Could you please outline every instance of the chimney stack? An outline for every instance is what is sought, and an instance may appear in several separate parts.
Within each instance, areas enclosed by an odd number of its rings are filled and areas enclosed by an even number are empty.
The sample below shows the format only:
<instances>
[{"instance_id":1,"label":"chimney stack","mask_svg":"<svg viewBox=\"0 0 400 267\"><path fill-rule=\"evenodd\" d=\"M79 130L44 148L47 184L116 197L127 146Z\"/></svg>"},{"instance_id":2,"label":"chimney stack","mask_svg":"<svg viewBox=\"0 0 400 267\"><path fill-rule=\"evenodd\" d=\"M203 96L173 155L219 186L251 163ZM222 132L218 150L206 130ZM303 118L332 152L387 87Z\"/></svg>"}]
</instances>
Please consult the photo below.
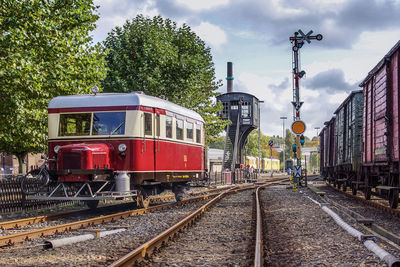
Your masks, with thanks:
<instances>
[{"instance_id":1,"label":"chimney stack","mask_svg":"<svg viewBox=\"0 0 400 267\"><path fill-rule=\"evenodd\" d=\"M233 77L232 62L227 62L227 78L226 76L227 84L227 91L228 93L233 92L233 79L234 79Z\"/></svg>"}]
</instances>

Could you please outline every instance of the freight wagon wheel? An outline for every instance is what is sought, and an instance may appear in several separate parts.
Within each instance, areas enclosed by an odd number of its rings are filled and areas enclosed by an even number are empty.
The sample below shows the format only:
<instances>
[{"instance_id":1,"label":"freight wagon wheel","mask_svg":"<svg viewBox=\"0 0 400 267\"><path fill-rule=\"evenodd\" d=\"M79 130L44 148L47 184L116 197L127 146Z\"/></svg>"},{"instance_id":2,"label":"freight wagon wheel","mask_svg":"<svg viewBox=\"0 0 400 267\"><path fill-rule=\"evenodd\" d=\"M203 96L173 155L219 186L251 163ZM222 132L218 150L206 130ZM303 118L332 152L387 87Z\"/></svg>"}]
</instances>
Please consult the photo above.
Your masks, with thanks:
<instances>
[{"instance_id":1,"label":"freight wagon wheel","mask_svg":"<svg viewBox=\"0 0 400 267\"><path fill-rule=\"evenodd\" d=\"M341 184L338 182L336 182L336 185L337 189L341 190L340 189Z\"/></svg>"},{"instance_id":2,"label":"freight wagon wheel","mask_svg":"<svg viewBox=\"0 0 400 267\"><path fill-rule=\"evenodd\" d=\"M351 188L352 190L352 195L357 195L357 188L355 184L353 184Z\"/></svg>"},{"instance_id":3,"label":"freight wagon wheel","mask_svg":"<svg viewBox=\"0 0 400 267\"><path fill-rule=\"evenodd\" d=\"M371 188L368 186L367 185L364 189L364 196L366 200L370 200L371 198Z\"/></svg>"},{"instance_id":4,"label":"freight wagon wheel","mask_svg":"<svg viewBox=\"0 0 400 267\"><path fill-rule=\"evenodd\" d=\"M346 192L347 188L345 181L342 186L342 190L345 192Z\"/></svg>"},{"instance_id":5,"label":"freight wagon wheel","mask_svg":"<svg viewBox=\"0 0 400 267\"><path fill-rule=\"evenodd\" d=\"M88 200L90 201L85 201L85 204L91 209L96 209L98 205L99 201L100 200Z\"/></svg>"},{"instance_id":6,"label":"freight wagon wheel","mask_svg":"<svg viewBox=\"0 0 400 267\"><path fill-rule=\"evenodd\" d=\"M394 209L398 207L399 197L399 190L397 189L392 189L394 190L389 190L389 201L390 207Z\"/></svg>"}]
</instances>

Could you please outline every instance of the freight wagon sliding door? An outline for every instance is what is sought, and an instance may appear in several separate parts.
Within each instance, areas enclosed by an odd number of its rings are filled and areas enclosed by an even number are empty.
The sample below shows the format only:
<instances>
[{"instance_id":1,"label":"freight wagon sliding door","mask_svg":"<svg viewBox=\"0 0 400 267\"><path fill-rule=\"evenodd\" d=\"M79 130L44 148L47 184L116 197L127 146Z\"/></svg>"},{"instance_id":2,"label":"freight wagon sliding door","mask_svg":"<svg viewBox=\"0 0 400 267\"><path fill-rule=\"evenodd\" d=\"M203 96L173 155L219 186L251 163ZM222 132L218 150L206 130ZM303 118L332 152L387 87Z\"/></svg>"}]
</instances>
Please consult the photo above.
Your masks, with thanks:
<instances>
[{"instance_id":1,"label":"freight wagon sliding door","mask_svg":"<svg viewBox=\"0 0 400 267\"><path fill-rule=\"evenodd\" d=\"M389 130L387 124L389 119L387 116L387 81L386 68L384 65L377 73L375 77L375 83L374 85L375 89L373 93L373 100L374 116L375 126L373 131L374 137L374 161L382 161L387 160L387 135L389 134Z\"/></svg>"},{"instance_id":2,"label":"freight wagon sliding door","mask_svg":"<svg viewBox=\"0 0 400 267\"><path fill-rule=\"evenodd\" d=\"M399 160L399 138L400 140L399 133L399 107L400 99L399 90L400 86L399 67L400 60L399 51L398 51L392 56L391 65L391 85L390 85L392 100L392 107L391 105L392 110L391 114L392 122L392 137L390 137L392 142L390 142L392 159L395 160Z\"/></svg>"}]
</instances>

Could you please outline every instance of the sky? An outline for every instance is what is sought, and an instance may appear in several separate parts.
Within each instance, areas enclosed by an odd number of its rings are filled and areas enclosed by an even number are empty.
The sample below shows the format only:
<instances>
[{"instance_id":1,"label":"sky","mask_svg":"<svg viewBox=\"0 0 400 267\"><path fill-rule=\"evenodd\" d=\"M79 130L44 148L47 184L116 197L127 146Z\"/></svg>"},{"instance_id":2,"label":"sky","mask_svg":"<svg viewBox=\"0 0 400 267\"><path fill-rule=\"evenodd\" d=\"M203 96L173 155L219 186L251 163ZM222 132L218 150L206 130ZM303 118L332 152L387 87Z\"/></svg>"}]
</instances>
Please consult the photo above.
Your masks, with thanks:
<instances>
[{"instance_id":1,"label":"sky","mask_svg":"<svg viewBox=\"0 0 400 267\"><path fill-rule=\"evenodd\" d=\"M307 73L300 81L300 100L304 102L300 112L301 118L306 124L306 136L311 137L317 134L316 126L322 128L325 121L330 120L335 110L352 91L361 89L358 85L394 45L400 38L400 0L228 0L95 0L100 17L96 29L92 34L94 42L102 42L111 30L140 14L151 17L158 15L172 20L181 25L186 24L205 41L211 49L217 80L222 80L223 86L217 91L226 93L226 66L228 61L233 62L234 91L249 93L264 101L261 105L261 131L268 136L277 135L282 136L283 127L281 117L286 115L285 128L289 128L293 121L292 52L292 46L288 38L300 29L305 33L313 30L313 35L319 33L323 35L323 41L313 40L310 44L306 44L300 49L301 69Z\"/></svg>"}]
</instances>

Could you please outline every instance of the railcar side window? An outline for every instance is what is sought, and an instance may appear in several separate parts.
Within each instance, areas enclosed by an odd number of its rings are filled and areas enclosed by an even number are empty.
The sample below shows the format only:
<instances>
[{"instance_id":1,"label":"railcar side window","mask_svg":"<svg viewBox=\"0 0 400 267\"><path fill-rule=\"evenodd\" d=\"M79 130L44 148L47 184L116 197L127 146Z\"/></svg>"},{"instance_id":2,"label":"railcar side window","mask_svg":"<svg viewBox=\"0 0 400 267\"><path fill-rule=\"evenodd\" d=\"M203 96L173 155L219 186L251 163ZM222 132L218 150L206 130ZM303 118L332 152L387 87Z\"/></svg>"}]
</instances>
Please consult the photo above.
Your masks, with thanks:
<instances>
[{"instance_id":1,"label":"railcar side window","mask_svg":"<svg viewBox=\"0 0 400 267\"><path fill-rule=\"evenodd\" d=\"M183 140L183 120L181 120L177 119L176 122L176 138L180 140Z\"/></svg>"},{"instance_id":2,"label":"railcar side window","mask_svg":"<svg viewBox=\"0 0 400 267\"><path fill-rule=\"evenodd\" d=\"M123 135L125 132L125 112L100 112L98 113L93 113L93 118L92 135Z\"/></svg>"},{"instance_id":3,"label":"railcar side window","mask_svg":"<svg viewBox=\"0 0 400 267\"><path fill-rule=\"evenodd\" d=\"M150 113L144 113L144 123L145 135L152 135L152 114Z\"/></svg>"},{"instance_id":4,"label":"railcar side window","mask_svg":"<svg viewBox=\"0 0 400 267\"><path fill-rule=\"evenodd\" d=\"M168 138L172 138L172 117L167 116L166 119L166 137Z\"/></svg>"},{"instance_id":5,"label":"railcar side window","mask_svg":"<svg viewBox=\"0 0 400 267\"><path fill-rule=\"evenodd\" d=\"M196 125L196 143L201 143L201 126L197 124Z\"/></svg>"},{"instance_id":6,"label":"railcar side window","mask_svg":"<svg viewBox=\"0 0 400 267\"><path fill-rule=\"evenodd\" d=\"M186 128L186 139L193 141L193 123L187 123Z\"/></svg>"},{"instance_id":7,"label":"railcar side window","mask_svg":"<svg viewBox=\"0 0 400 267\"><path fill-rule=\"evenodd\" d=\"M59 135L60 136L81 136L90 135L90 131L91 113L81 113L77 114L60 114Z\"/></svg>"}]
</instances>

